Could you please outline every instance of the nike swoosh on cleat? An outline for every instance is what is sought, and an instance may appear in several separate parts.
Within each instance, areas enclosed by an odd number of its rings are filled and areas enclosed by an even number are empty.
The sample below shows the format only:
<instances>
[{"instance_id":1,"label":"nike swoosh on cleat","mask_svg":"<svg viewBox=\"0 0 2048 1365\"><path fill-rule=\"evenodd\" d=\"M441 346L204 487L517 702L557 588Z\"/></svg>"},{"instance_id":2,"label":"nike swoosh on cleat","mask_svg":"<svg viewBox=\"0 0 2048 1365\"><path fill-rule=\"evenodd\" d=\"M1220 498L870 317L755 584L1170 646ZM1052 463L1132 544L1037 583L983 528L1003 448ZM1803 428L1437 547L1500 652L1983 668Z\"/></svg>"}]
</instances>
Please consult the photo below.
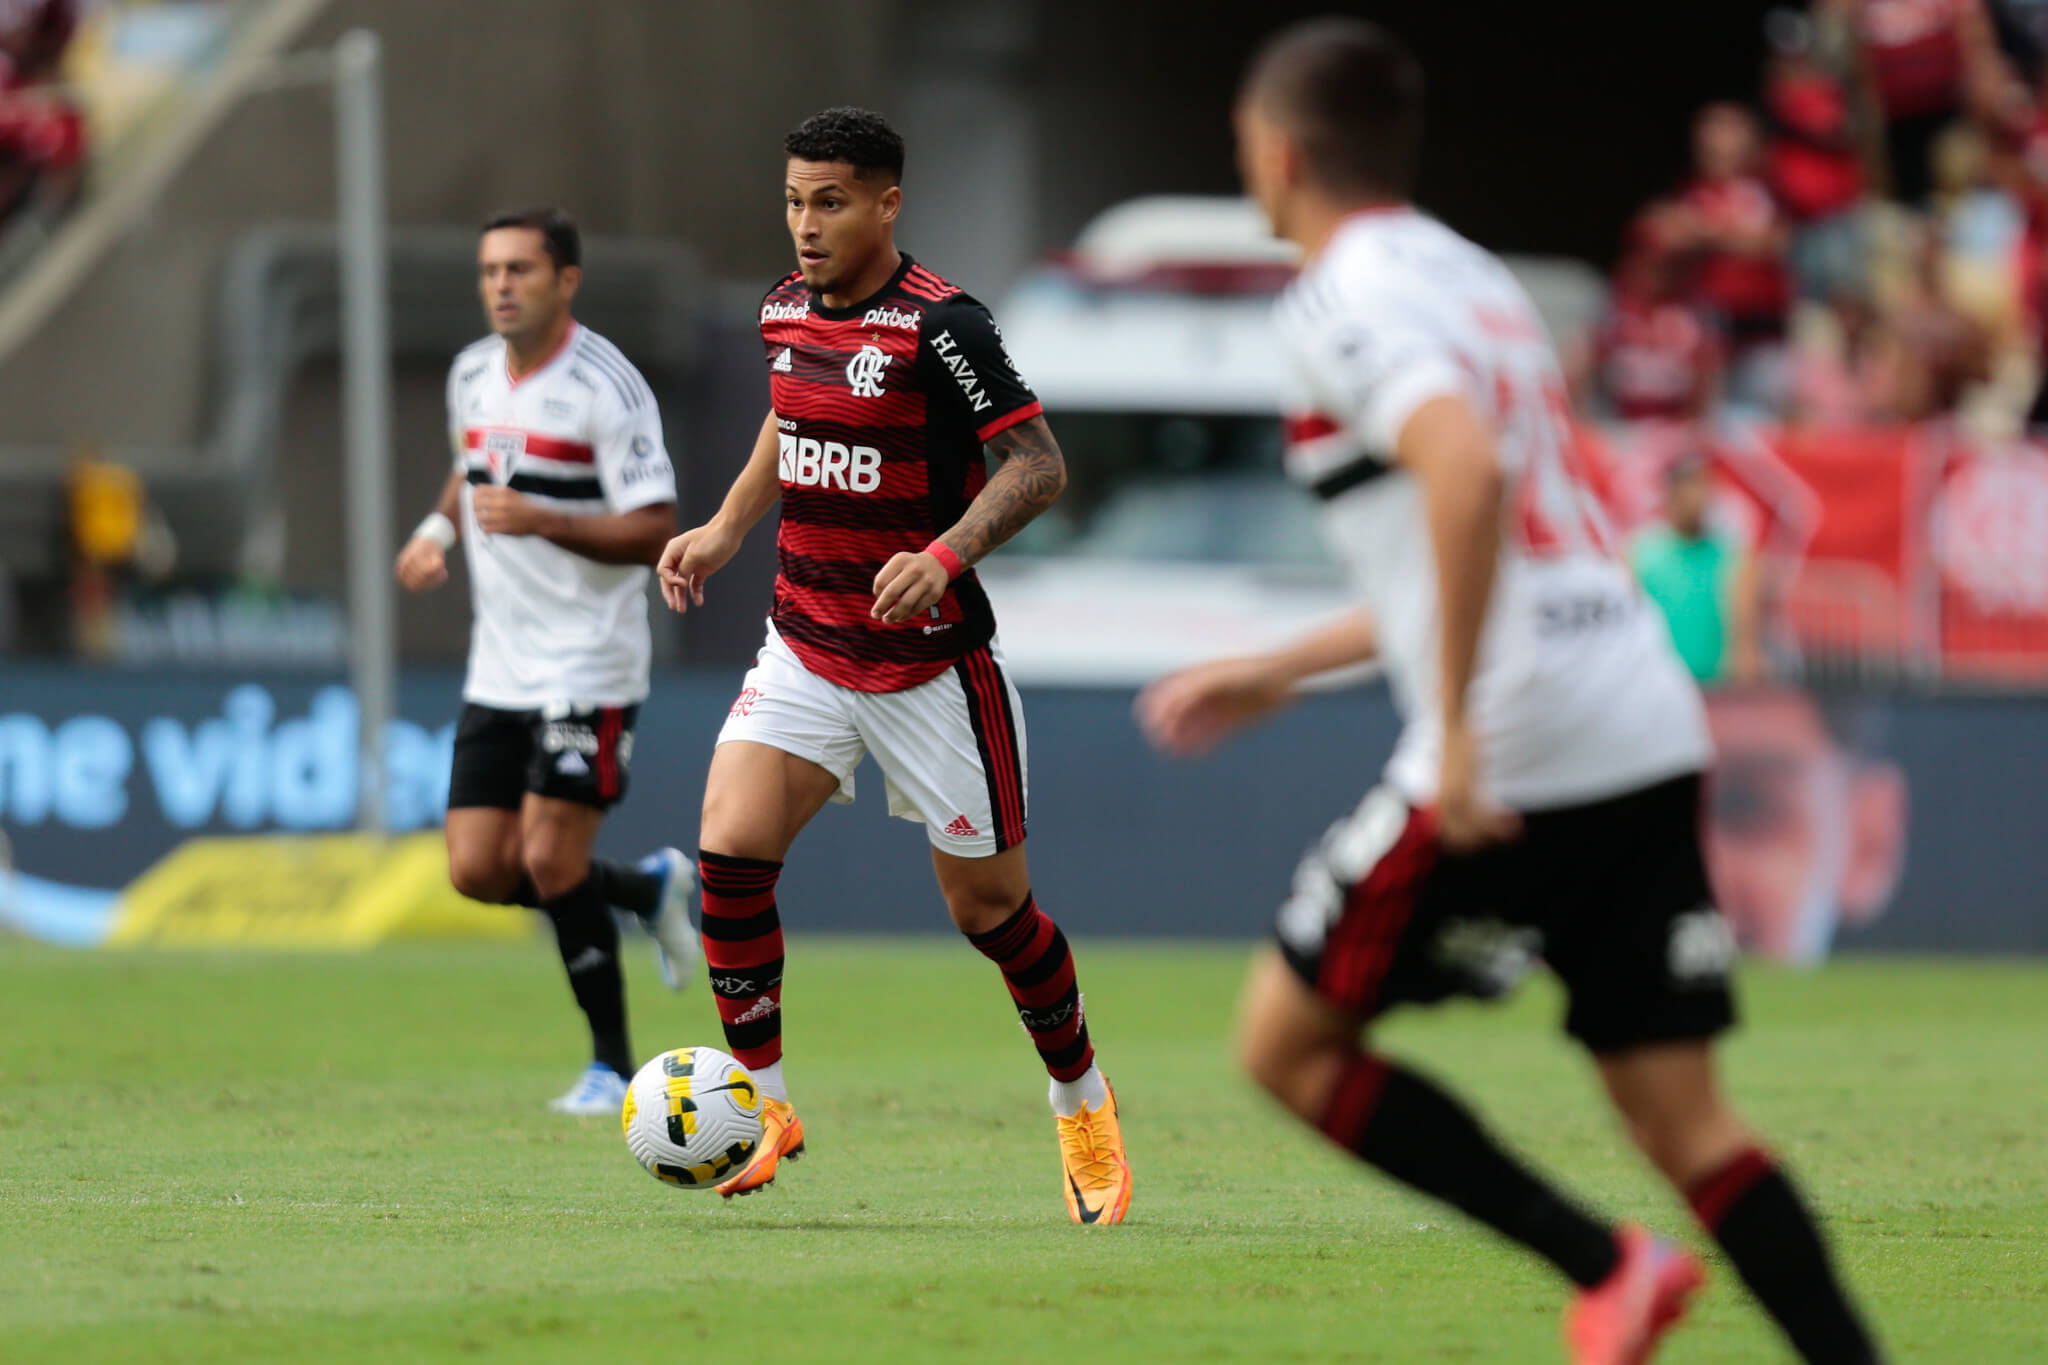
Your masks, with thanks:
<instances>
[{"instance_id":1,"label":"nike swoosh on cleat","mask_svg":"<svg viewBox=\"0 0 2048 1365\"><path fill-rule=\"evenodd\" d=\"M1102 1208L1090 1209L1078 1185L1070 1174L1069 1181L1080 1213L1081 1223L1088 1225L1092 1225L1098 1220L1102 1213Z\"/></svg>"}]
</instances>

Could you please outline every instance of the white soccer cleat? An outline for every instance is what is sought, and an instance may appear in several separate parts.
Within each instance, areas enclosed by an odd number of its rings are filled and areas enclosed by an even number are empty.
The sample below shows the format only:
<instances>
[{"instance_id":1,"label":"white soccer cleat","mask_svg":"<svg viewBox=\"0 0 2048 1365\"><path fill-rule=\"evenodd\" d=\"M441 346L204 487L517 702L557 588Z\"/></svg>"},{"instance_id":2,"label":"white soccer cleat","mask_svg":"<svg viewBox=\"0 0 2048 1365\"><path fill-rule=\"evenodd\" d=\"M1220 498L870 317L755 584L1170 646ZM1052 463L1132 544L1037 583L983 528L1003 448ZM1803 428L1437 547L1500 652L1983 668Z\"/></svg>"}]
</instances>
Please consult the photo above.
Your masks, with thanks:
<instances>
[{"instance_id":1,"label":"white soccer cleat","mask_svg":"<svg viewBox=\"0 0 2048 1365\"><path fill-rule=\"evenodd\" d=\"M616 1118L621 1112L628 1088L627 1080L610 1067L593 1061L581 1074L569 1090L549 1102L548 1107L552 1111L571 1115Z\"/></svg>"},{"instance_id":2,"label":"white soccer cleat","mask_svg":"<svg viewBox=\"0 0 2048 1365\"><path fill-rule=\"evenodd\" d=\"M655 942L658 966L664 983L671 991L684 991L694 978L701 958L700 942L689 912L689 903L698 888L692 863L676 848L667 847L649 855L638 862L639 870L662 878L662 888L655 912L642 920Z\"/></svg>"}]
</instances>

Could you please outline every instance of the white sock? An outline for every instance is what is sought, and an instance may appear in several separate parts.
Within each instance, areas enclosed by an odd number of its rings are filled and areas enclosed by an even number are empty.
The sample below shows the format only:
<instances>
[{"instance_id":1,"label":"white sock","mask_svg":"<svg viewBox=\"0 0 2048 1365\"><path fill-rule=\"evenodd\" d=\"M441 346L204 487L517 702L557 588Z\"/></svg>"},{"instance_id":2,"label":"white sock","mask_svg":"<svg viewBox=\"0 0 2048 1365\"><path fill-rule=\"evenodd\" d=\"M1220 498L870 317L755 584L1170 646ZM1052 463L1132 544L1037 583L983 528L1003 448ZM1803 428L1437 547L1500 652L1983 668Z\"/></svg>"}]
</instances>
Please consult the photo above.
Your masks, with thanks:
<instances>
[{"instance_id":1,"label":"white sock","mask_svg":"<svg viewBox=\"0 0 2048 1365\"><path fill-rule=\"evenodd\" d=\"M762 1096L788 1103L788 1093L783 1076L782 1063L779 1059L776 1063L763 1067L749 1069L749 1073L754 1079Z\"/></svg>"},{"instance_id":2,"label":"white sock","mask_svg":"<svg viewBox=\"0 0 2048 1365\"><path fill-rule=\"evenodd\" d=\"M1081 1077L1069 1082L1053 1080L1050 1086L1049 1100L1056 1113L1064 1117L1074 1117L1084 1105L1100 1111L1108 1102L1108 1091L1105 1079L1097 1067L1092 1064Z\"/></svg>"}]
</instances>

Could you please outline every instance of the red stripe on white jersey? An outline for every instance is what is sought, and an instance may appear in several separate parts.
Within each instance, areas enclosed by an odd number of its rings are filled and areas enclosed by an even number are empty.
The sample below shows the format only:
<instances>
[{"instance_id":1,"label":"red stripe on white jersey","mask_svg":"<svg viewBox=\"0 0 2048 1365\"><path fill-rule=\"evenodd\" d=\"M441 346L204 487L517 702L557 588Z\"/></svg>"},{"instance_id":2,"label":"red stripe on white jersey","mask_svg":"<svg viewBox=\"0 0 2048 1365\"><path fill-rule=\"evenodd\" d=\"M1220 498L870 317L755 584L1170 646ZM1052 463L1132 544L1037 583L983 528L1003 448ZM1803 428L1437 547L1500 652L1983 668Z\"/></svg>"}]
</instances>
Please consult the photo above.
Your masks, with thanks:
<instances>
[{"instance_id":1,"label":"red stripe on white jersey","mask_svg":"<svg viewBox=\"0 0 2048 1365\"><path fill-rule=\"evenodd\" d=\"M1293 445L1304 444L1338 434L1341 428L1335 420L1322 413L1313 412L1287 416L1283 423L1284 437L1287 444Z\"/></svg>"},{"instance_id":2,"label":"red stripe on white jersey","mask_svg":"<svg viewBox=\"0 0 2048 1365\"><path fill-rule=\"evenodd\" d=\"M470 450L485 450L487 438L493 435L517 436L523 440L521 455L567 463L594 464L594 448L586 443L568 441L519 428L500 426L468 427L465 432L465 447Z\"/></svg>"}]
</instances>

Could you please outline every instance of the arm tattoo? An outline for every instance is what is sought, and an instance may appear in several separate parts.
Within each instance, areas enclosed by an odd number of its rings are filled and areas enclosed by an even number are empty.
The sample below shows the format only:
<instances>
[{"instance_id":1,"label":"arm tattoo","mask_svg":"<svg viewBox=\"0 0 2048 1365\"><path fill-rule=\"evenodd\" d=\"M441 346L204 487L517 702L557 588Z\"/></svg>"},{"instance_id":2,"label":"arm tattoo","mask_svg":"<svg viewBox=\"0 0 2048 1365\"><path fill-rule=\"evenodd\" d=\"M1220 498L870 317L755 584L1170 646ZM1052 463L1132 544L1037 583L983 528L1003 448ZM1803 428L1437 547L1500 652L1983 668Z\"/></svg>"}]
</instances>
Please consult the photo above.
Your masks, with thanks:
<instances>
[{"instance_id":1,"label":"arm tattoo","mask_svg":"<svg viewBox=\"0 0 2048 1365\"><path fill-rule=\"evenodd\" d=\"M970 566L1010 539L1055 502L1067 483L1063 456L1043 417L1032 417L996 435L986 446L1003 462L955 525L941 539Z\"/></svg>"}]
</instances>

